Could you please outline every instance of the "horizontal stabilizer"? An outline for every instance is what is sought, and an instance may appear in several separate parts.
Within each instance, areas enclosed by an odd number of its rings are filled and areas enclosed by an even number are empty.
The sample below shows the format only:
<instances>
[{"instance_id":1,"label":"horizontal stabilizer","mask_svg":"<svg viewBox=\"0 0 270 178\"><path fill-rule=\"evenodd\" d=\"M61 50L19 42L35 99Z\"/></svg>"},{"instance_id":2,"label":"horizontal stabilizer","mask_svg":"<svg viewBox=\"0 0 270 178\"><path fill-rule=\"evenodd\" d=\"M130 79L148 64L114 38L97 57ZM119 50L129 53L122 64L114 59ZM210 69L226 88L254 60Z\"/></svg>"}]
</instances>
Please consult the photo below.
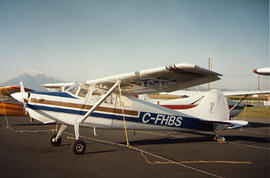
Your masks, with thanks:
<instances>
[{"instance_id":1,"label":"horizontal stabilizer","mask_svg":"<svg viewBox=\"0 0 270 178\"><path fill-rule=\"evenodd\" d=\"M228 121L225 121L231 123L231 127L228 127L228 129L233 129L241 127L246 125L249 123L247 121L239 120L232 120Z\"/></svg>"},{"instance_id":2,"label":"horizontal stabilizer","mask_svg":"<svg viewBox=\"0 0 270 178\"><path fill-rule=\"evenodd\" d=\"M248 124L248 122L247 121L239 120L231 120L219 121L211 120L213 121L209 120L201 120L202 123L214 124L216 129L220 130L229 129L234 129L242 127Z\"/></svg>"}]
</instances>

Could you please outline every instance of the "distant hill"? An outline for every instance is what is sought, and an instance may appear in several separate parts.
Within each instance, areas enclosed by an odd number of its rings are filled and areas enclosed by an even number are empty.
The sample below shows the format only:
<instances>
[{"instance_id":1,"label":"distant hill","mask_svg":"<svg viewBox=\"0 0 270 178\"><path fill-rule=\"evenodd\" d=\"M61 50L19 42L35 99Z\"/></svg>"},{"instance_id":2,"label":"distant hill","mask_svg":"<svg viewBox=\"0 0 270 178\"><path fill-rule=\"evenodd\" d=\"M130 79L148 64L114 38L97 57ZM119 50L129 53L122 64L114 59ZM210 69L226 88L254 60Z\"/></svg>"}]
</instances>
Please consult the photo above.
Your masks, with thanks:
<instances>
[{"instance_id":1,"label":"distant hill","mask_svg":"<svg viewBox=\"0 0 270 178\"><path fill-rule=\"evenodd\" d=\"M55 83L64 82L64 81L56 79L52 77L49 77L43 74L39 73L23 73L17 77L2 83L0 83L0 85L4 86L19 85L20 85L21 80L22 81L24 85L24 87L35 90L40 91L46 91L46 88L42 87L41 84L50 83Z\"/></svg>"}]
</instances>

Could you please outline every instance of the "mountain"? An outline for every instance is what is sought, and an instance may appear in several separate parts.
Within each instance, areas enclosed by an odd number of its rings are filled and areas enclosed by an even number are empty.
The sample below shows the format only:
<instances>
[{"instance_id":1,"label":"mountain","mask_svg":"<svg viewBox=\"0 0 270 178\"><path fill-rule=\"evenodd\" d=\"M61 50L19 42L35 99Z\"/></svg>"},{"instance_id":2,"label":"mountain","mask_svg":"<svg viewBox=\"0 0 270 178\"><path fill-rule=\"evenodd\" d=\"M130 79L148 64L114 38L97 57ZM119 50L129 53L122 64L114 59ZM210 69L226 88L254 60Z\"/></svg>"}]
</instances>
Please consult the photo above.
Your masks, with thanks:
<instances>
[{"instance_id":1,"label":"mountain","mask_svg":"<svg viewBox=\"0 0 270 178\"><path fill-rule=\"evenodd\" d=\"M56 79L52 77L49 77L44 74L38 73L23 73L17 77L2 83L0 85L5 86L9 86L20 85L21 80L22 81L24 85L24 87L35 90L40 91L46 91L46 88L42 87L41 84L50 83L57 83L64 82L64 81Z\"/></svg>"}]
</instances>

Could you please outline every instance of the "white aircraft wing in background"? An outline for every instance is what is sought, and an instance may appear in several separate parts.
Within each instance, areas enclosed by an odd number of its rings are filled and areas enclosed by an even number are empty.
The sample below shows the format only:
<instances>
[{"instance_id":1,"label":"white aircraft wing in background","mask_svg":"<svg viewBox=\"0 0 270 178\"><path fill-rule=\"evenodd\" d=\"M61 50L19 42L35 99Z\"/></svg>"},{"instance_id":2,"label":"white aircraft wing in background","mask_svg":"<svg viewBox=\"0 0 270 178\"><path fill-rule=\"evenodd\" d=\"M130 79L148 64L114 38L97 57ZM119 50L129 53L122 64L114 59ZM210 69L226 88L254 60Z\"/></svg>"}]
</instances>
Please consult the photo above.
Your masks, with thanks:
<instances>
[{"instance_id":1,"label":"white aircraft wing in background","mask_svg":"<svg viewBox=\"0 0 270 178\"><path fill-rule=\"evenodd\" d=\"M46 88L50 91L63 91L75 84L74 82L70 82L66 83L56 83L46 84L42 84L42 86Z\"/></svg>"},{"instance_id":2,"label":"white aircraft wing in background","mask_svg":"<svg viewBox=\"0 0 270 178\"><path fill-rule=\"evenodd\" d=\"M168 108L176 110L189 109L194 107L198 105L204 97L207 92L208 91L191 91L181 90L177 91L168 93L162 93L158 99L159 95L155 96L155 99L151 98L147 95L140 95L139 98ZM241 113L241 111L247 106L249 107L253 105L247 105L242 103L242 101L243 100L248 96L258 94L270 94L270 90L266 90L262 91L258 90L255 90L251 91L226 91L222 92L225 96L229 97L230 96L240 96L244 97L242 99L241 101L234 101L228 98L227 97L229 107L230 109L230 117L232 117L236 116ZM170 98L170 96L172 96L176 99L163 99L166 98Z\"/></svg>"},{"instance_id":3,"label":"white aircraft wing in background","mask_svg":"<svg viewBox=\"0 0 270 178\"><path fill-rule=\"evenodd\" d=\"M260 91L262 90L256 90L246 91L242 90L244 91L223 91L223 94L226 96L244 96L248 95L263 94L269 94L270 92L270 90L266 90Z\"/></svg>"}]
</instances>

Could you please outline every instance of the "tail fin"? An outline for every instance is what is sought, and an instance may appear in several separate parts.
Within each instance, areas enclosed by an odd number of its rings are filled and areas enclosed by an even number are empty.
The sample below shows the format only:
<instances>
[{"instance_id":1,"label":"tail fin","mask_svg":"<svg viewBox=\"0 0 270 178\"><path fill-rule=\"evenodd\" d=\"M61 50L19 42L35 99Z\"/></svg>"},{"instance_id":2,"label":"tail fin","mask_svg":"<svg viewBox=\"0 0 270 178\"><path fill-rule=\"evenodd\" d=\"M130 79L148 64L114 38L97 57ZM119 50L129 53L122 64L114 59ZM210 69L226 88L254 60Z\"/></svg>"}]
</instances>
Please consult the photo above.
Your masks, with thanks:
<instances>
[{"instance_id":1,"label":"tail fin","mask_svg":"<svg viewBox=\"0 0 270 178\"><path fill-rule=\"evenodd\" d=\"M239 120L229 120L229 111L227 99L219 90L211 90L211 91L207 93L201 102L197 107L193 108L192 112L198 117L202 119L202 122L211 123L215 124L214 125L215 129L221 130L226 129L233 129L241 127L248 124L248 122L247 121Z\"/></svg>"},{"instance_id":2,"label":"tail fin","mask_svg":"<svg viewBox=\"0 0 270 178\"><path fill-rule=\"evenodd\" d=\"M211 121L228 121L229 119L229 110L227 100L226 98L220 91L215 89L208 92L204 97L201 102L197 107L193 108L193 111L196 116L204 120Z\"/></svg>"}]
</instances>

